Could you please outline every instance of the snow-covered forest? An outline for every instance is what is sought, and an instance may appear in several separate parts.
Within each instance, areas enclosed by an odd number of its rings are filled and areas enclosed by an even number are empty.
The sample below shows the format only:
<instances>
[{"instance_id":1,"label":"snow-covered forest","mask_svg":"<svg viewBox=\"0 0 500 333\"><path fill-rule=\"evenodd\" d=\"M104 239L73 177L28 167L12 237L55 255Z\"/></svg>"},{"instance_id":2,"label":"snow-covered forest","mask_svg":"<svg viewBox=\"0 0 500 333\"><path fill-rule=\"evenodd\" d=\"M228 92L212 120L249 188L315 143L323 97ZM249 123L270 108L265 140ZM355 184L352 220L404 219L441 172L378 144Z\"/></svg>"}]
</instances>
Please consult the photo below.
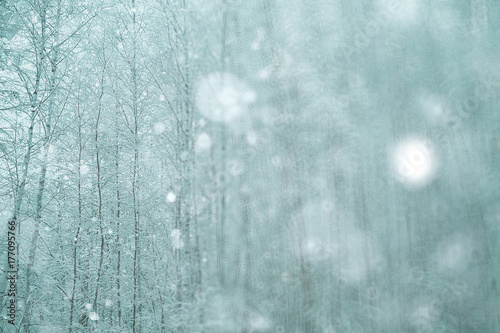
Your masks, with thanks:
<instances>
[{"instance_id":1,"label":"snow-covered forest","mask_svg":"<svg viewBox=\"0 0 500 333\"><path fill-rule=\"evenodd\" d=\"M500 332L500 114L500 1L488 0L0 0L0 8L0 310L0 332L76 333L81 332L272 333L411 332Z\"/></svg>"}]
</instances>

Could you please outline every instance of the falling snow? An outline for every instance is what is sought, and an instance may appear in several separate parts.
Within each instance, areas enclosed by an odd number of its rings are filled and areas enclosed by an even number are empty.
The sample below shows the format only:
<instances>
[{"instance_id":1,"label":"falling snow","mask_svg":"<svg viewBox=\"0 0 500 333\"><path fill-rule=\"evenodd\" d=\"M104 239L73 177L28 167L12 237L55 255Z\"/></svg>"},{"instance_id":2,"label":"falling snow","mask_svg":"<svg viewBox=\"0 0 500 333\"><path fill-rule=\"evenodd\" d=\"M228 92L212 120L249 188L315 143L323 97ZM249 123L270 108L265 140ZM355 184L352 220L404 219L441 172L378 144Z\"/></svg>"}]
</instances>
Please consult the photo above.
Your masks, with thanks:
<instances>
[{"instance_id":1,"label":"falling snow","mask_svg":"<svg viewBox=\"0 0 500 333\"><path fill-rule=\"evenodd\" d=\"M0 293L5 296L0 314L0 332L139 332L356 333L371 332L452 333L500 333L500 40L500 1L403 0L337 1L140 0L74 1L0 0L0 199L2 271ZM8 322L16 314L15 326Z\"/></svg>"},{"instance_id":2,"label":"falling snow","mask_svg":"<svg viewBox=\"0 0 500 333\"><path fill-rule=\"evenodd\" d=\"M244 82L232 74L226 73L213 73L204 78L199 82L196 94L196 102L197 108L201 114L207 118L217 122L224 122L228 123L237 119L249 111L250 105L256 101L256 93Z\"/></svg>"},{"instance_id":3,"label":"falling snow","mask_svg":"<svg viewBox=\"0 0 500 333\"><path fill-rule=\"evenodd\" d=\"M165 124L164 124L160 122L154 124L154 133L157 134L162 134L165 130L166 129Z\"/></svg>"},{"instance_id":4,"label":"falling snow","mask_svg":"<svg viewBox=\"0 0 500 333\"><path fill-rule=\"evenodd\" d=\"M173 249L176 250L180 249L184 247L184 242L182 238L182 234L181 230L177 229L175 229L171 231L170 235L172 246Z\"/></svg>"},{"instance_id":5,"label":"falling snow","mask_svg":"<svg viewBox=\"0 0 500 333\"><path fill-rule=\"evenodd\" d=\"M90 169L87 165L83 164L82 166L81 164L80 171L81 175L87 175L89 173Z\"/></svg>"},{"instance_id":6,"label":"falling snow","mask_svg":"<svg viewBox=\"0 0 500 333\"><path fill-rule=\"evenodd\" d=\"M207 133L203 132L198 135L198 136L195 143L195 151L198 153L209 151L212 145L212 139Z\"/></svg>"},{"instance_id":7,"label":"falling snow","mask_svg":"<svg viewBox=\"0 0 500 333\"><path fill-rule=\"evenodd\" d=\"M177 197L175 193L171 192L169 192L166 197L167 202L171 203L175 202Z\"/></svg>"},{"instance_id":8,"label":"falling snow","mask_svg":"<svg viewBox=\"0 0 500 333\"><path fill-rule=\"evenodd\" d=\"M434 175L437 165L434 149L431 143L425 140L411 139L406 141L399 143L395 150L394 157L394 164L400 180L404 183L411 186L422 186L430 182Z\"/></svg>"},{"instance_id":9,"label":"falling snow","mask_svg":"<svg viewBox=\"0 0 500 333\"><path fill-rule=\"evenodd\" d=\"M93 321L97 321L101 318L99 318L99 314L95 312L90 312L89 315L89 319Z\"/></svg>"}]
</instances>

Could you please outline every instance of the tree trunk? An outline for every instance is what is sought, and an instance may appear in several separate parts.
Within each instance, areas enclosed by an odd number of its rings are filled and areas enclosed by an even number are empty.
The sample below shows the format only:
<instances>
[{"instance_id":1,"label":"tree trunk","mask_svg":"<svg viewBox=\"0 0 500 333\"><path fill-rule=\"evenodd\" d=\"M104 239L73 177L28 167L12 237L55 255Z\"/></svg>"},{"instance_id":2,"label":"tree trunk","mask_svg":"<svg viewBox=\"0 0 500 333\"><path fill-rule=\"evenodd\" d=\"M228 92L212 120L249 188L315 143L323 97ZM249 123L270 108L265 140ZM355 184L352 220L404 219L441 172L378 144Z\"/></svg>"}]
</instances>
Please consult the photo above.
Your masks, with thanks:
<instances>
[{"instance_id":1,"label":"tree trunk","mask_svg":"<svg viewBox=\"0 0 500 333\"><path fill-rule=\"evenodd\" d=\"M35 261L40 233L40 227L43 205L43 197L45 189L48 159L52 133L52 119L55 107L54 95L56 88L56 83L57 67L59 60L59 52L58 48L60 19L61 15L61 0L58 0L57 7L56 21L54 28L54 41L53 56L51 60L51 71L49 96L52 96L49 103L45 129L45 136L43 142L42 152L43 152L42 162L38 185L38 190L36 200L35 223L30 248L28 261L26 271L26 282L25 291L26 299L25 310L21 321L26 320L24 328L29 331L29 319L31 315L31 309L33 298L31 294L31 282L33 265Z\"/></svg>"},{"instance_id":2,"label":"tree trunk","mask_svg":"<svg viewBox=\"0 0 500 333\"><path fill-rule=\"evenodd\" d=\"M38 96L45 61L46 19L46 5L44 2L40 9L40 16L41 32L36 51L36 75L33 87L33 93L30 94L30 102L31 106L30 115L30 121L28 129L28 134L26 147L26 152L23 159L22 170L21 176L17 184L15 202L12 216L9 220L7 226L7 233L11 236L9 226L13 227L15 234L15 243L17 254L19 253L19 249L17 241L20 239L20 228L18 221L25 193L26 185L33 147L33 139L35 120L39 110L40 104ZM9 257L12 257L12 254L7 253L4 265L4 268L0 283L0 292L4 295L8 294L7 283L7 272L15 272L16 280L18 279L18 265L19 259L18 254L14 263L9 263ZM7 323L4 327L4 332L15 332L15 326ZM15 302L17 303L16 297L14 297ZM28 85L25 89L29 90Z\"/></svg>"}]
</instances>

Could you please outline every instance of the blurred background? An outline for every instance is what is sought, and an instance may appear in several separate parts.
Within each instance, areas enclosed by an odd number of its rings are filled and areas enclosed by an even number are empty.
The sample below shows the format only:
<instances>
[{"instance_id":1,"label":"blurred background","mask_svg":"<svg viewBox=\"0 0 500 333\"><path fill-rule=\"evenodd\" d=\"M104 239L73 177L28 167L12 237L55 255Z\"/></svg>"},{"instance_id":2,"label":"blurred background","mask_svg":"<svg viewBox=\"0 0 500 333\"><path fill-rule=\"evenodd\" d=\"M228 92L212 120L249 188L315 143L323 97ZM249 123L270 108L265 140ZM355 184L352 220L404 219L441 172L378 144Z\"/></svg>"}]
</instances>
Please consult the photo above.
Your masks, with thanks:
<instances>
[{"instance_id":1,"label":"blurred background","mask_svg":"<svg viewBox=\"0 0 500 333\"><path fill-rule=\"evenodd\" d=\"M5 226L0 248L7 264L7 221L16 221L18 271L16 329L7 323L8 285L0 284L4 332L246 332L306 333L363 332L500 332L500 296L497 287L500 271L500 161L499 156L500 3L492 0L361 0L357 1L331 0L109 0L87 1L53 0L2 0L0 6L0 205Z\"/></svg>"}]
</instances>

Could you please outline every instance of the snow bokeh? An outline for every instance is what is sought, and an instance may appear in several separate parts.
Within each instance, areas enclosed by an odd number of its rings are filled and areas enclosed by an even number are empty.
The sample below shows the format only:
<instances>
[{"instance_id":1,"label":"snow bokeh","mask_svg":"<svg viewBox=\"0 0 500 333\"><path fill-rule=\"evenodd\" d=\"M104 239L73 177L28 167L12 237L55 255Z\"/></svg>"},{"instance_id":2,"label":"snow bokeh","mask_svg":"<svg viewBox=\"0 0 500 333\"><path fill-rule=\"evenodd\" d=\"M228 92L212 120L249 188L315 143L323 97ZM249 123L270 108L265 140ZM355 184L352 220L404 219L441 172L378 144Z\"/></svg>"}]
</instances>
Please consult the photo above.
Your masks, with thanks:
<instances>
[{"instance_id":1,"label":"snow bokeh","mask_svg":"<svg viewBox=\"0 0 500 333\"><path fill-rule=\"evenodd\" d=\"M436 328L436 324L438 323L441 313L439 304L437 300L429 300L417 302L412 311L409 318L411 325L415 330L417 332L433 332Z\"/></svg>"},{"instance_id":2,"label":"snow bokeh","mask_svg":"<svg viewBox=\"0 0 500 333\"><path fill-rule=\"evenodd\" d=\"M89 173L90 169L88 165L84 164L83 163L80 167L80 174L83 175L87 175Z\"/></svg>"},{"instance_id":3,"label":"snow bokeh","mask_svg":"<svg viewBox=\"0 0 500 333\"><path fill-rule=\"evenodd\" d=\"M437 247L434 257L439 272L452 275L457 274L466 270L471 262L475 249L474 244L470 238L464 235L460 234L448 238L442 241Z\"/></svg>"},{"instance_id":4,"label":"snow bokeh","mask_svg":"<svg viewBox=\"0 0 500 333\"><path fill-rule=\"evenodd\" d=\"M249 146L255 146L258 142L258 138L257 134L253 131L249 131L246 135L246 141Z\"/></svg>"},{"instance_id":5,"label":"snow bokeh","mask_svg":"<svg viewBox=\"0 0 500 333\"><path fill-rule=\"evenodd\" d=\"M142 8L110 1L103 12L98 2L61 1L60 45L55 45L59 11L56 1L46 7L46 41L41 34L43 6L28 6L32 0L4 1L0 5L0 177L3 187L0 203L4 224L14 216L20 224L18 237L20 268L32 252L36 255L30 289L26 274L19 274L18 319L29 309L29 330L54 333L66 329L106 332L137 331L320 333L352 332L500 332L499 292L500 224L500 138L498 48L500 2L482 0L466 1L383 0L367 1L266 1L257 5L250 1L145 1ZM47 57L36 56L45 48Z\"/></svg>"},{"instance_id":6,"label":"snow bokeh","mask_svg":"<svg viewBox=\"0 0 500 333\"><path fill-rule=\"evenodd\" d=\"M339 269L336 273L340 279L350 283L358 283L366 279L369 274L377 274L383 271L386 264L385 260L380 251L379 245L367 235L361 232L354 230L342 236L340 240L332 243L332 255L335 263L338 265Z\"/></svg>"},{"instance_id":7,"label":"snow bokeh","mask_svg":"<svg viewBox=\"0 0 500 333\"><path fill-rule=\"evenodd\" d=\"M426 94L421 96L419 100L420 107L423 114L428 119L431 124L441 125L446 124L450 115L449 107L446 103L443 97L435 94Z\"/></svg>"},{"instance_id":8,"label":"snow bokeh","mask_svg":"<svg viewBox=\"0 0 500 333\"><path fill-rule=\"evenodd\" d=\"M251 332L265 332L269 330L272 326L272 321L263 315L258 313L252 313L249 315L248 322L248 330Z\"/></svg>"},{"instance_id":9,"label":"snow bokeh","mask_svg":"<svg viewBox=\"0 0 500 333\"><path fill-rule=\"evenodd\" d=\"M166 197L166 201L170 203L171 203L175 202L177 197L175 193L171 192L169 192Z\"/></svg>"},{"instance_id":10,"label":"snow bokeh","mask_svg":"<svg viewBox=\"0 0 500 333\"><path fill-rule=\"evenodd\" d=\"M184 247L184 241L182 238L182 231L178 229L173 229L170 234L171 244L172 242L172 247L174 250L178 250Z\"/></svg>"},{"instance_id":11,"label":"snow bokeh","mask_svg":"<svg viewBox=\"0 0 500 333\"><path fill-rule=\"evenodd\" d=\"M417 139L410 139L401 142L396 146L392 154L393 166L399 180L406 185L413 187L420 187L429 183L435 175L437 164L433 146L431 142L427 140Z\"/></svg>"},{"instance_id":12,"label":"snow bokeh","mask_svg":"<svg viewBox=\"0 0 500 333\"><path fill-rule=\"evenodd\" d=\"M161 134L165 131L166 127L164 123L160 122L158 122L154 124L154 133L157 134Z\"/></svg>"},{"instance_id":13,"label":"snow bokeh","mask_svg":"<svg viewBox=\"0 0 500 333\"><path fill-rule=\"evenodd\" d=\"M89 315L89 319L92 321L98 321L100 318L98 313L94 312L90 312Z\"/></svg>"},{"instance_id":14,"label":"snow bokeh","mask_svg":"<svg viewBox=\"0 0 500 333\"><path fill-rule=\"evenodd\" d=\"M196 106L199 112L208 119L217 122L229 123L241 117L248 112L251 104L255 102L256 98L256 93L243 81L231 74L227 73L213 73L200 80L196 92Z\"/></svg>"},{"instance_id":15,"label":"snow bokeh","mask_svg":"<svg viewBox=\"0 0 500 333\"><path fill-rule=\"evenodd\" d=\"M302 256L312 264L321 266L331 262L337 268L331 273L339 279L353 285L366 281L369 275L383 272L387 264L376 238L360 230L349 219L345 218L340 222L345 226L341 229L332 226L332 218L336 205L334 201L329 199L324 199L320 201L311 201L304 207L303 214L305 224L301 244Z\"/></svg>"},{"instance_id":16,"label":"snow bokeh","mask_svg":"<svg viewBox=\"0 0 500 333\"><path fill-rule=\"evenodd\" d=\"M195 152L199 154L204 152L209 151L212 146L212 140L209 134L203 132L198 135L198 136L195 142Z\"/></svg>"}]
</instances>

